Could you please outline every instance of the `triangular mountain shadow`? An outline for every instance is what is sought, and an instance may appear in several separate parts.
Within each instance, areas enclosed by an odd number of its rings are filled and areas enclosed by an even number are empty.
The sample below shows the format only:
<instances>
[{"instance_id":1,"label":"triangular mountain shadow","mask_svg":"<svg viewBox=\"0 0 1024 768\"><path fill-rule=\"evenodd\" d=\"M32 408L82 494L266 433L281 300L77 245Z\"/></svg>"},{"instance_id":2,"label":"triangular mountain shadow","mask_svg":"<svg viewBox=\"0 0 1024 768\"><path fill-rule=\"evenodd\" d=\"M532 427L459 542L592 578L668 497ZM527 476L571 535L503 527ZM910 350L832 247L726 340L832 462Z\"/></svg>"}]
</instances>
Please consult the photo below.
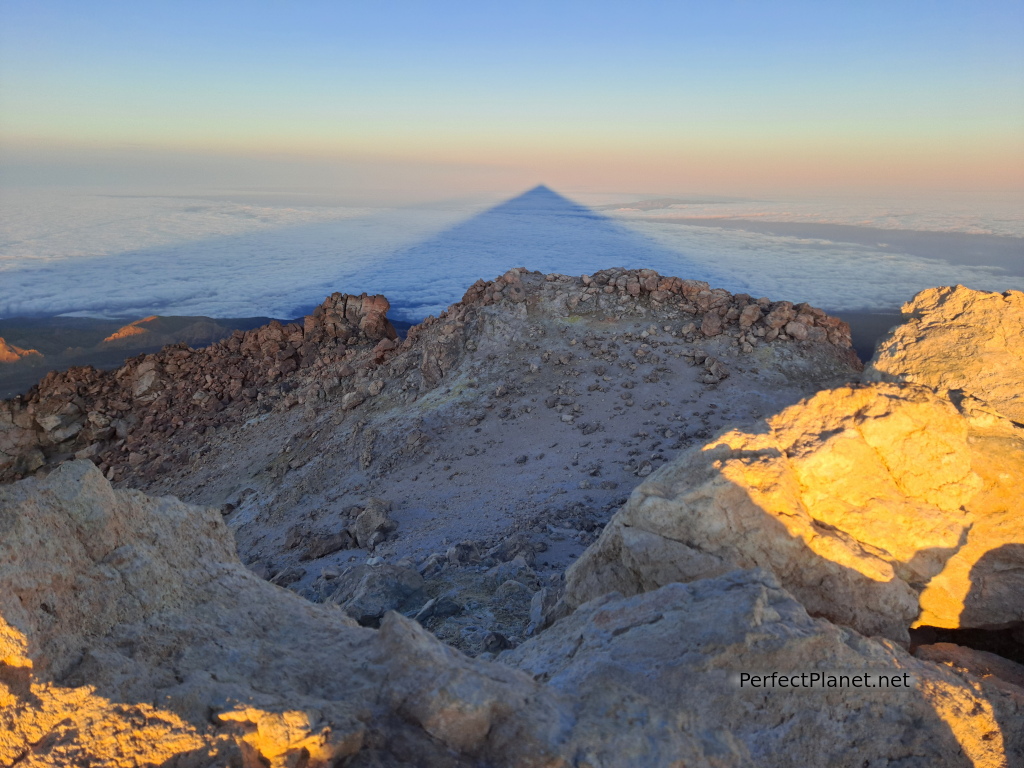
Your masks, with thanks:
<instances>
[{"instance_id":1,"label":"triangular mountain shadow","mask_svg":"<svg viewBox=\"0 0 1024 768\"><path fill-rule=\"evenodd\" d=\"M418 322L429 314L435 314L461 298L466 288L478 279L492 279L519 265L531 270L577 275L611 267L651 268L666 274L710 281L714 286L723 283L715 269L658 243L589 208L560 195L542 184L491 208L416 245L402 249L354 275L325 284L326 294L344 283L346 289L382 293L391 300L393 317Z\"/></svg>"}]
</instances>

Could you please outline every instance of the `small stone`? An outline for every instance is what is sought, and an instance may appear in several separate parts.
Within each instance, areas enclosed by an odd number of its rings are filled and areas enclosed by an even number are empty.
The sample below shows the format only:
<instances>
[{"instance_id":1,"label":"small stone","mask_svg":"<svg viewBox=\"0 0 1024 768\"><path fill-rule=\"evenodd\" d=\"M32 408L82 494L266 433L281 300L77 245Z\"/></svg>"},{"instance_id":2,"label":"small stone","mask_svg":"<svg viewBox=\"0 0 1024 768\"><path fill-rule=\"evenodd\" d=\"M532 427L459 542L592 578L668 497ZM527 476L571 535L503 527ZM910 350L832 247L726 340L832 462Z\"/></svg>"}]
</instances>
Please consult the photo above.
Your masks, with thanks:
<instances>
[{"instance_id":1,"label":"small stone","mask_svg":"<svg viewBox=\"0 0 1024 768\"><path fill-rule=\"evenodd\" d=\"M802 323L794 320L786 324L785 331L789 336L797 340L806 340L808 336L808 327Z\"/></svg>"},{"instance_id":2,"label":"small stone","mask_svg":"<svg viewBox=\"0 0 1024 768\"><path fill-rule=\"evenodd\" d=\"M496 653L513 647L512 643L503 634L496 632L490 632L485 637L483 641L483 648L485 652L492 653Z\"/></svg>"},{"instance_id":3,"label":"small stone","mask_svg":"<svg viewBox=\"0 0 1024 768\"><path fill-rule=\"evenodd\" d=\"M306 569L296 566L291 566L277 573L269 582L283 587L287 587L305 577L306 573Z\"/></svg>"},{"instance_id":4,"label":"small stone","mask_svg":"<svg viewBox=\"0 0 1024 768\"><path fill-rule=\"evenodd\" d=\"M701 332L708 337L712 337L720 334L723 328L722 319L716 313L710 312L704 316L701 326Z\"/></svg>"},{"instance_id":5,"label":"small stone","mask_svg":"<svg viewBox=\"0 0 1024 768\"><path fill-rule=\"evenodd\" d=\"M358 391L348 393L343 396L341 405L342 409L346 411L354 408L363 403L366 399L366 395Z\"/></svg>"}]
</instances>

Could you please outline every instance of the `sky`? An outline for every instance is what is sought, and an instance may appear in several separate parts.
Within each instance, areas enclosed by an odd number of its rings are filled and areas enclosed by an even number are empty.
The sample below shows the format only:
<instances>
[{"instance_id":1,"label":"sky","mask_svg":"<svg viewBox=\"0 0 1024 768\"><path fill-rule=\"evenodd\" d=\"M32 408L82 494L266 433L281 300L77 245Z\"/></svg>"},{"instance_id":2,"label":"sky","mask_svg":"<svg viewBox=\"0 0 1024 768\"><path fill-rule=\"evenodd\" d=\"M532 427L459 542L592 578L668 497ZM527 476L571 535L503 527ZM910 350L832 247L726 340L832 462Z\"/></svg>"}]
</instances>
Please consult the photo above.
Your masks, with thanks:
<instances>
[{"instance_id":1,"label":"sky","mask_svg":"<svg viewBox=\"0 0 1024 768\"><path fill-rule=\"evenodd\" d=\"M1018 0L843 2L480 2L284 2L236 1L72 2L0 0L0 182L9 186L34 184L327 189L368 199L408 199L520 191L542 182L556 189L677 194L917 194L1020 195L1024 189L1024 4Z\"/></svg>"},{"instance_id":2,"label":"sky","mask_svg":"<svg viewBox=\"0 0 1024 768\"><path fill-rule=\"evenodd\" d=\"M418 320L455 302L476 278L492 279L514 266L578 275L613 266L647 267L758 296L809 302L830 310L893 310L924 287L961 283L984 291L1024 288L1024 0L801 2L787 0L486 2L155 0L149 2L0 0L0 316L71 314L138 318L149 314L297 317L334 291L385 293L400 319Z\"/></svg>"}]
</instances>

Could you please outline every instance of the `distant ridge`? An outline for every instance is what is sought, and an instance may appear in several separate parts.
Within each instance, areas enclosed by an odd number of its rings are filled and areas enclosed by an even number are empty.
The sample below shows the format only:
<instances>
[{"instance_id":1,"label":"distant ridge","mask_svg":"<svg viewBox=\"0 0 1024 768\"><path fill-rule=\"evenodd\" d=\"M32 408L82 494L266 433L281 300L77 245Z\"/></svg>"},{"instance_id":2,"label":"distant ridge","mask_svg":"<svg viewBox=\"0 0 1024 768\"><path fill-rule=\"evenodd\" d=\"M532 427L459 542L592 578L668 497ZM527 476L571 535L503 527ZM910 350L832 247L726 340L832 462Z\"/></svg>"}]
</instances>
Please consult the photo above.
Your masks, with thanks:
<instances>
[{"instance_id":1,"label":"distant ridge","mask_svg":"<svg viewBox=\"0 0 1024 768\"><path fill-rule=\"evenodd\" d=\"M4 338L0 337L0 363L13 363L18 362L28 357L37 356L41 359L42 355L38 350L32 349L26 349L7 343Z\"/></svg>"}]
</instances>

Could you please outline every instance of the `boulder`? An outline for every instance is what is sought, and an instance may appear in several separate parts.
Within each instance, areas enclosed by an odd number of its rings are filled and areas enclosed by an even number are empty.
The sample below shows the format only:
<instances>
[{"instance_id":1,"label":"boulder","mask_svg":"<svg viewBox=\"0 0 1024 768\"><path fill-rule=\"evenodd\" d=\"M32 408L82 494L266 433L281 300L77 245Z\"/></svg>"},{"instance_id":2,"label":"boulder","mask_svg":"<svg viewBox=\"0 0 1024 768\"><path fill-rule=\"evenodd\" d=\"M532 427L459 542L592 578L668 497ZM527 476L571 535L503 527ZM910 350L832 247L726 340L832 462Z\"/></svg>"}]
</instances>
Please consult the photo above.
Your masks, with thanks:
<instances>
[{"instance_id":1,"label":"boulder","mask_svg":"<svg viewBox=\"0 0 1024 768\"><path fill-rule=\"evenodd\" d=\"M341 404L342 410L350 410L362 404L366 399L366 393L359 391L354 391L345 394L342 399Z\"/></svg>"},{"instance_id":2,"label":"boulder","mask_svg":"<svg viewBox=\"0 0 1024 768\"><path fill-rule=\"evenodd\" d=\"M592 712L619 712L620 723L644 724L608 733L613 751L585 753L588 765L675 765L685 747L675 742L674 722L700 737L707 753L744 754L743 764L762 768L800 766L1006 766L1024 764L1024 695L946 667L916 659L891 641L870 639L810 615L766 571L740 571L688 584L674 583L627 599L613 593L588 602L541 634L499 657L502 662L527 672L577 703L582 719ZM856 688L852 677L864 674L872 675Z\"/></svg>"},{"instance_id":3,"label":"boulder","mask_svg":"<svg viewBox=\"0 0 1024 768\"><path fill-rule=\"evenodd\" d=\"M424 579L414 570L386 564L373 565L356 565L346 570L336 581L337 586L326 602L339 605L344 612L363 626L377 627L385 613L392 610L405 612L421 607L427 600Z\"/></svg>"},{"instance_id":4,"label":"boulder","mask_svg":"<svg viewBox=\"0 0 1024 768\"><path fill-rule=\"evenodd\" d=\"M1020 387L1024 370L1024 292L1010 291L1003 293L978 291L959 286L925 289L903 306L902 311L911 317L903 324L893 329L878 345L874 356L862 375L865 381L901 381L922 384L938 390L953 390L974 396L996 412L1019 423L1024 423L1024 388Z\"/></svg>"},{"instance_id":5,"label":"boulder","mask_svg":"<svg viewBox=\"0 0 1024 768\"><path fill-rule=\"evenodd\" d=\"M1024 521L1019 514L1023 494L1016 478L1024 477L1024 435L1007 420L969 418L925 387L881 385L827 390L768 419L755 429L727 431L704 446L685 451L637 487L591 548L568 570L565 600L571 608L611 590L633 595L671 583L715 576L737 567L762 567L772 571L811 613L866 633L908 642L908 627L918 623L943 627L1005 627L1024 620L1024 604L1018 598L1024 585Z\"/></svg>"},{"instance_id":6,"label":"boulder","mask_svg":"<svg viewBox=\"0 0 1024 768\"><path fill-rule=\"evenodd\" d=\"M343 549L354 547L354 540L350 531L345 530L332 533L324 532L312 534L304 542L304 548L298 559L305 561L318 559Z\"/></svg>"},{"instance_id":7,"label":"boulder","mask_svg":"<svg viewBox=\"0 0 1024 768\"><path fill-rule=\"evenodd\" d=\"M362 628L334 605L315 605L244 570L218 510L113 489L90 462L72 462L48 475L0 487L0 763L24 766L251 766L325 768L338 765L527 766L609 765L714 767L812 765L994 766L1020 764L1023 702L1012 692L965 672L913 658L888 641L873 641L809 615L772 577L761 571L739 572L628 598L605 596L584 606L520 648L502 655L507 665L466 658L396 612L384 613L379 631ZM834 671L881 673L912 684L896 689L791 690L736 687L738 674ZM496 652L507 643L496 634L487 646Z\"/></svg>"},{"instance_id":8,"label":"boulder","mask_svg":"<svg viewBox=\"0 0 1024 768\"><path fill-rule=\"evenodd\" d=\"M390 504L378 498L370 498L362 512L357 515L352 527L352 532L358 546L372 550L379 542L384 540L388 534L397 528L397 522L390 517Z\"/></svg>"}]
</instances>

